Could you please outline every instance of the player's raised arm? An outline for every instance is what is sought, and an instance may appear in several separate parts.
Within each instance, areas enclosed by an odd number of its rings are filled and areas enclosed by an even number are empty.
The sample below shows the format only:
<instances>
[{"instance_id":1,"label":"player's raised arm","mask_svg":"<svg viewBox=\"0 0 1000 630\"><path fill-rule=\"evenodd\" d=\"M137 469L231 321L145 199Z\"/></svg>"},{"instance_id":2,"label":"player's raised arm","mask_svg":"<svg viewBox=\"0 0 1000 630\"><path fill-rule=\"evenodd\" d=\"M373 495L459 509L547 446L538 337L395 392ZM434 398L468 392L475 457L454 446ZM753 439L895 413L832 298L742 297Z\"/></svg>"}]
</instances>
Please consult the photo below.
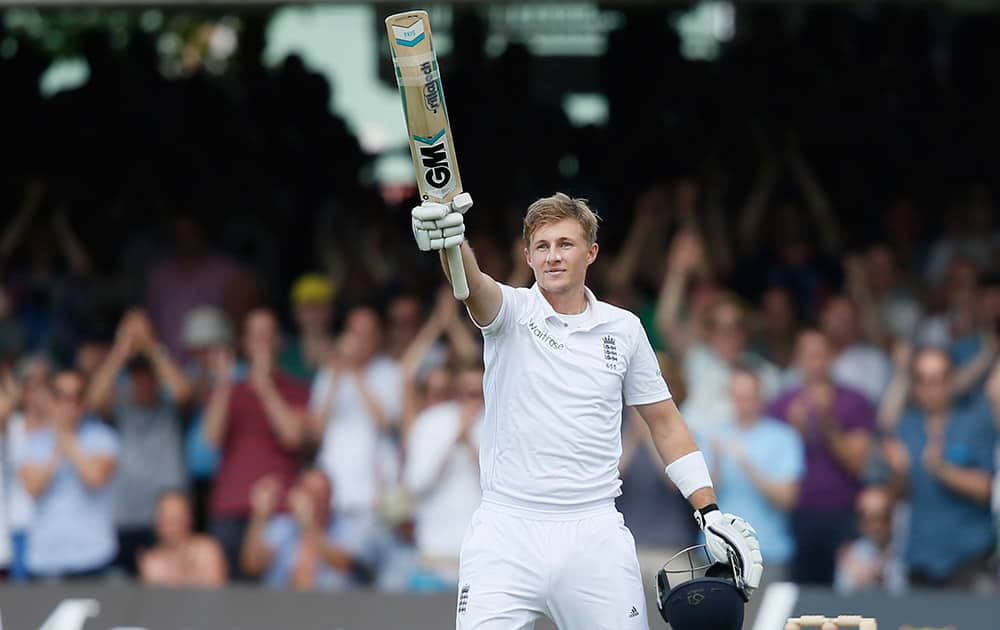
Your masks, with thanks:
<instances>
[{"instance_id":1,"label":"player's raised arm","mask_svg":"<svg viewBox=\"0 0 1000 630\"><path fill-rule=\"evenodd\" d=\"M411 212L414 237L421 251L436 250L440 252L442 264L446 277L451 281L446 251L450 247L460 247L462 262L468 286L468 296L464 301L474 319L481 325L490 324L498 314L502 301L500 287L494 279L482 272L470 247L465 240L464 214L472 205L471 195L462 192L449 204L425 202Z\"/></svg>"}]
</instances>

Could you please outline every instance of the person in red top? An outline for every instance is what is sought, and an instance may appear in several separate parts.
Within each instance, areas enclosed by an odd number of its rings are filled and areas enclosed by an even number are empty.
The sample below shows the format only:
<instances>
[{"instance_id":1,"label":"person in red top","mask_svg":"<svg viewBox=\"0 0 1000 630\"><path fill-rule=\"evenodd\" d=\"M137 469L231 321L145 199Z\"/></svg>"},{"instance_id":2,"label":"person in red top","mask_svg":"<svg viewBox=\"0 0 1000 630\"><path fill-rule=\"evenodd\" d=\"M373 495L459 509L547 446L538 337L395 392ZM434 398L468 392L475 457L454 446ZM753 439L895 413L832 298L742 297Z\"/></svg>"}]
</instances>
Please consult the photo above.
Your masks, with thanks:
<instances>
[{"instance_id":1,"label":"person in red top","mask_svg":"<svg viewBox=\"0 0 1000 630\"><path fill-rule=\"evenodd\" d=\"M228 352L218 354L213 360L214 386L206 409L203 430L206 441L221 450L221 459L209 504L210 531L223 545L231 575L238 576L239 550L251 511L251 488L258 479L269 474L279 481L284 491L291 485L300 469L299 452L305 438L305 416L308 400L308 389L297 381L277 370L276 359L280 346L280 337L277 319L271 311L257 308L247 315L244 326L243 349L248 361L248 371L244 379L233 381L233 355Z\"/></svg>"}]
</instances>

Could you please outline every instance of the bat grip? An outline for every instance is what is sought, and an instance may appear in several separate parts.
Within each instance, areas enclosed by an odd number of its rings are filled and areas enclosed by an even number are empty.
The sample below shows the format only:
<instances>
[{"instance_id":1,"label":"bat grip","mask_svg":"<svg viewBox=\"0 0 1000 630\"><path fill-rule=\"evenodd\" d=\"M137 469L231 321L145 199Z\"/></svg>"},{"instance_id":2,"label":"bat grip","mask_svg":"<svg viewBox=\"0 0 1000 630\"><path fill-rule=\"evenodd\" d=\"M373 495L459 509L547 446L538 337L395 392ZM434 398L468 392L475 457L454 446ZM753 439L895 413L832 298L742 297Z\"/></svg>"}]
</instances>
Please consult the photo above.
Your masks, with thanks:
<instances>
[{"instance_id":1,"label":"bat grip","mask_svg":"<svg viewBox=\"0 0 1000 630\"><path fill-rule=\"evenodd\" d=\"M453 291L454 297L460 301L464 301L469 295L469 289L460 246L455 246L446 248L446 253Z\"/></svg>"}]
</instances>

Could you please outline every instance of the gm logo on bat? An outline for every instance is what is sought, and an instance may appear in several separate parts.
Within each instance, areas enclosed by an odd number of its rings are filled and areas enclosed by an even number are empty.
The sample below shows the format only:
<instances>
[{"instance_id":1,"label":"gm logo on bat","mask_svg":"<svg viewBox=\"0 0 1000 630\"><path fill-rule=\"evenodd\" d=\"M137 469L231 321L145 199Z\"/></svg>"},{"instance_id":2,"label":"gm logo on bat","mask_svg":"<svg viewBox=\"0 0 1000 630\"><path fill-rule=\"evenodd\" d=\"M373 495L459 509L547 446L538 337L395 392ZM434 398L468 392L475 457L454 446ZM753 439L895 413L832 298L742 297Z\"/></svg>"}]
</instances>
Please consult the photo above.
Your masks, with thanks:
<instances>
[{"instance_id":1,"label":"gm logo on bat","mask_svg":"<svg viewBox=\"0 0 1000 630\"><path fill-rule=\"evenodd\" d=\"M451 190L452 176L453 167L450 163L445 129L442 129L433 136L428 138L414 134L413 138L418 144L418 150L421 159L422 175L427 186L435 192L438 196L442 196Z\"/></svg>"}]
</instances>

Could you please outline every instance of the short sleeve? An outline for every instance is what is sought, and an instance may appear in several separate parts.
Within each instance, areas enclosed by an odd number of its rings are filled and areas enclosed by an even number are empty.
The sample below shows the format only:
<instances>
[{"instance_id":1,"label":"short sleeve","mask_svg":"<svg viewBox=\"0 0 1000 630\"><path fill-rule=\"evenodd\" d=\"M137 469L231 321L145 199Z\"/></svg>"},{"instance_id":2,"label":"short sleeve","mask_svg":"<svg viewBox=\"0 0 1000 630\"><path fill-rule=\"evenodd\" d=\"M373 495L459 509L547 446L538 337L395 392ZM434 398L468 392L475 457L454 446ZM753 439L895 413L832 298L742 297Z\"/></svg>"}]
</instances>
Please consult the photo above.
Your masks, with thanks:
<instances>
[{"instance_id":1,"label":"short sleeve","mask_svg":"<svg viewBox=\"0 0 1000 630\"><path fill-rule=\"evenodd\" d=\"M119 440L116 432L111 428L97 422L89 421L80 438L83 449L89 454L109 456L117 456L119 453Z\"/></svg>"},{"instance_id":2,"label":"short sleeve","mask_svg":"<svg viewBox=\"0 0 1000 630\"><path fill-rule=\"evenodd\" d=\"M669 399L671 395L661 372L658 361L647 336L638 319L633 317L632 321L636 330L634 336L635 341L625 374L623 392L625 404L634 406L653 403Z\"/></svg>"},{"instance_id":3,"label":"short sleeve","mask_svg":"<svg viewBox=\"0 0 1000 630\"><path fill-rule=\"evenodd\" d=\"M502 335L514 325L523 310L528 297L528 289L511 287L498 282L502 298L500 308L493 321L486 324L479 324L469 311L470 318L481 331L484 337Z\"/></svg>"}]
</instances>

